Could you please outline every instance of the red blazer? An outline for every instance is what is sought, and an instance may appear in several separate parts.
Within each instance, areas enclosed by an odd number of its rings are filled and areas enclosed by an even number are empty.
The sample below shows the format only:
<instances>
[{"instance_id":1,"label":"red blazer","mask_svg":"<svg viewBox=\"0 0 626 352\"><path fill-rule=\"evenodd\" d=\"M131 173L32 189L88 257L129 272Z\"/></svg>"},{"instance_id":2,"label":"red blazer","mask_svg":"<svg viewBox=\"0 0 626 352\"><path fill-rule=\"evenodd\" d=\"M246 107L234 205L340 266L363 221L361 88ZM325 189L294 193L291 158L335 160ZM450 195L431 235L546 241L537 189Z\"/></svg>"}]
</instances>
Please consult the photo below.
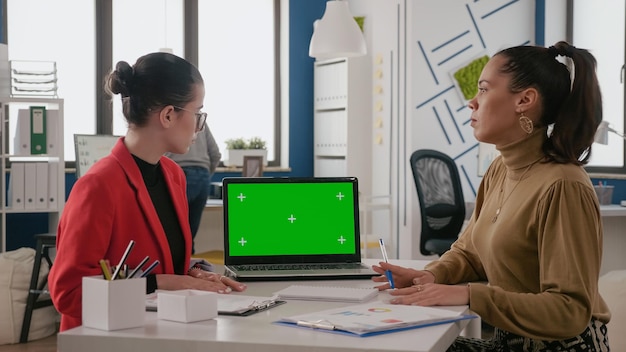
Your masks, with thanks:
<instances>
[{"instance_id":1,"label":"red blazer","mask_svg":"<svg viewBox=\"0 0 626 352\"><path fill-rule=\"evenodd\" d=\"M52 299L56 308L61 314L61 331L82 325L82 276L101 275L99 259L109 259L112 265L117 265L131 239L136 242L126 262L133 269L146 256L150 256L150 263L157 259L161 262L152 273L159 274L163 273L174 274L174 268L167 238L150 197L137 164L123 142L123 136L113 148L111 154L95 163L84 176L78 179L72 189L62 214L57 232L57 253L49 275L49 286ZM167 157L161 157L160 163L182 230L186 247L185 268L189 265L192 239L188 219L188 206L186 198L186 182L185 175L177 164Z\"/></svg>"}]
</instances>

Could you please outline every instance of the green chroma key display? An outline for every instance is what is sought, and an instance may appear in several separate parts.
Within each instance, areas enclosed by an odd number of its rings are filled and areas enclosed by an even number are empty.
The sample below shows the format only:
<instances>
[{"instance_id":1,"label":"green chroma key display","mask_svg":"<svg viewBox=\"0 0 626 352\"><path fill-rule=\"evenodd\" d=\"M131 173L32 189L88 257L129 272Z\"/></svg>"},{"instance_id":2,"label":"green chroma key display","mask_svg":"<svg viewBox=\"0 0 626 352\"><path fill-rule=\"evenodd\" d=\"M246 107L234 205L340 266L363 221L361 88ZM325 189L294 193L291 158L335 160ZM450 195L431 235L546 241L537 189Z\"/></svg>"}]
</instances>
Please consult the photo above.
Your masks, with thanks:
<instances>
[{"instance_id":1,"label":"green chroma key display","mask_svg":"<svg viewBox=\"0 0 626 352\"><path fill-rule=\"evenodd\" d=\"M229 249L231 256L322 254L350 254L355 252L354 234L355 230L354 197L352 183L295 183L289 184L279 183L240 184L229 184L228 200L229 214L228 224L230 236Z\"/></svg>"}]
</instances>

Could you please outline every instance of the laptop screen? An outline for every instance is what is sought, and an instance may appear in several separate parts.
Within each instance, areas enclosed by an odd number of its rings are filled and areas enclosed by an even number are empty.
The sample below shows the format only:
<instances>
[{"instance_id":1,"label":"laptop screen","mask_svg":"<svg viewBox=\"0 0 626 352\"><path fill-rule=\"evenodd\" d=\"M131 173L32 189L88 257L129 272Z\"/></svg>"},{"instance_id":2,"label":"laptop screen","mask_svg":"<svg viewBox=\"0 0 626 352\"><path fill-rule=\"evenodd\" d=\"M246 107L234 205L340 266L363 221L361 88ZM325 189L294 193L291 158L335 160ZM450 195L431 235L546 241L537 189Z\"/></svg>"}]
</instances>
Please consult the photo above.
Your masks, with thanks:
<instances>
[{"instance_id":1,"label":"laptop screen","mask_svg":"<svg viewBox=\"0 0 626 352\"><path fill-rule=\"evenodd\" d=\"M225 256L226 264L279 263L290 263L341 262L360 261L360 248L358 208L358 187L357 178L253 178L227 178L223 180L224 204Z\"/></svg>"}]
</instances>

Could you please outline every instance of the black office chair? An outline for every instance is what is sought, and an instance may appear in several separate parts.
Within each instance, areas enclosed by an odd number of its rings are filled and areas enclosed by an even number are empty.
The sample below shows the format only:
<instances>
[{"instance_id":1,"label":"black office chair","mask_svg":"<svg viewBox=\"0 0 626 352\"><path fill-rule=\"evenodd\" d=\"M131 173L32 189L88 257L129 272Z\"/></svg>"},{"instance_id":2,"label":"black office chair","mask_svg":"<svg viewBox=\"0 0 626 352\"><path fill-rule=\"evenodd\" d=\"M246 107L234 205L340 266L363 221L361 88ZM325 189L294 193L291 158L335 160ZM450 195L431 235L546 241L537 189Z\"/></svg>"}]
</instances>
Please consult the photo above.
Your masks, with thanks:
<instances>
[{"instance_id":1,"label":"black office chair","mask_svg":"<svg viewBox=\"0 0 626 352\"><path fill-rule=\"evenodd\" d=\"M426 149L422 149L413 152L410 158L410 163L416 186L420 207L421 221L420 252L424 255L436 254L440 256L448 250L457 238L465 220L465 204L458 169L453 159L447 155L438 151Z\"/></svg>"}]
</instances>

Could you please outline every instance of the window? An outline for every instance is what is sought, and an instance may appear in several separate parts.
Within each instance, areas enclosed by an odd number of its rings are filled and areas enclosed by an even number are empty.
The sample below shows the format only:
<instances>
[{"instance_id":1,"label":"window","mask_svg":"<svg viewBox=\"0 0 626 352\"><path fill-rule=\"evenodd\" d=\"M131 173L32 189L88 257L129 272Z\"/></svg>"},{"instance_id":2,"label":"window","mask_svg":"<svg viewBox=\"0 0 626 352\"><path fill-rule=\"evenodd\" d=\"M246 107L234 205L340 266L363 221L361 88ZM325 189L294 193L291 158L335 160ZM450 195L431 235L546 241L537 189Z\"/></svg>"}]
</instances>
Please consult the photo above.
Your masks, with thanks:
<instances>
[{"instance_id":1,"label":"window","mask_svg":"<svg viewBox=\"0 0 626 352\"><path fill-rule=\"evenodd\" d=\"M600 83L603 101L603 119L610 123L611 127L620 132L624 131L625 112L624 107L626 93L624 87L623 72L626 54L625 42L626 24L626 7L623 1L606 2L601 6L591 2L581 1L571 2L569 6L571 15L570 21L572 37L571 41L573 45L590 50L598 62L597 73ZM587 167L588 172L607 173L626 173L624 150L624 140L617 135L610 133L608 139L609 145L593 143L591 160Z\"/></svg>"},{"instance_id":2,"label":"window","mask_svg":"<svg viewBox=\"0 0 626 352\"><path fill-rule=\"evenodd\" d=\"M198 66L205 81L205 110L209 115L209 125L222 153L226 148L225 140L240 137L246 138L260 137L267 142L268 160L275 160L275 119L276 113L275 98L275 49L274 22L280 19L274 17L274 0L241 0L237 1L198 1Z\"/></svg>"},{"instance_id":3,"label":"window","mask_svg":"<svg viewBox=\"0 0 626 352\"><path fill-rule=\"evenodd\" d=\"M184 58L183 17L183 0L113 0L113 7L112 44L113 51L112 56L113 69L117 63L122 60L127 62L132 66L139 57L151 52L167 51ZM122 135L126 134L127 124L122 112L120 96L116 94L113 98L113 135Z\"/></svg>"},{"instance_id":4,"label":"window","mask_svg":"<svg viewBox=\"0 0 626 352\"><path fill-rule=\"evenodd\" d=\"M73 134L95 134L95 89L102 89L95 81L94 73L96 60L95 39L95 1L57 0L7 0L7 10L7 39L9 50L9 60L42 61L57 61L58 96L64 99L64 133L65 139L64 148L66 160L75 161ZM81 14L71 16L67 14Z\"/></svg>"},{"instance_id":5,"label":"window","mask_svg":"<svg viewBox=\"0 0 626 352\"><path fill-rule=\"evenodd\" d=\"M187 58L199 67L205 81L205 111L209 113L208 123L223 152L226 148L224 141L230 138L259 136L267 142L269 164L277 166L280 162L280 95L278 78L279 56L279 0L241 0L237 1L193 0L7 0L7 36L10 60L40 60L57 62L59 82L58 96L64 99L64 115L65 159L73 168L74 154L73 134L124 134L127 126L122 115L119 96L114 97L113 104L102 94L104 77L118 61L123 60L132 65L142 55L167 48L183 58L187 52L198 56Z\"/></svg>"}]
</instances>

